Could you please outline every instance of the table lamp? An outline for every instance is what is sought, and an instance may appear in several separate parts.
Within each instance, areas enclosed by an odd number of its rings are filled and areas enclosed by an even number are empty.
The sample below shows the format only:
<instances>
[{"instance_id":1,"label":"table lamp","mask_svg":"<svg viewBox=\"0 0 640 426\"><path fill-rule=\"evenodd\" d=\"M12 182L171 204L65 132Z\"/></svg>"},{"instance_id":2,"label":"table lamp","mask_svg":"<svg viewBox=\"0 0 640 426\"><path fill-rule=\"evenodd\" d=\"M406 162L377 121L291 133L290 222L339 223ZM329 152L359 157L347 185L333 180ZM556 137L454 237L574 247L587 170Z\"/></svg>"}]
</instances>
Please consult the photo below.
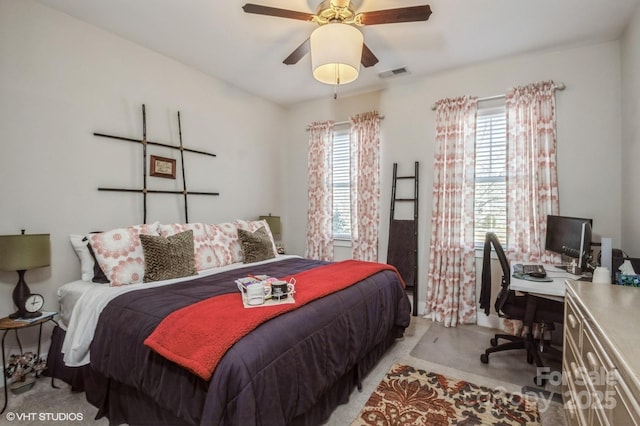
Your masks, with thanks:
<instances>
[{"instance_id":1,"label":"table lamp","mask_svg":"<svg viewBox=\"0 0 640 426\"><path fill-rule=\"evenodd\" d=\"M260 216L259 219L261 220L265 220L269 226L270 229L275 241L279 242L281 238L281 222L279 216L273 216L270 214L267 216Z\"/></svg>"},{"instance_id":2,"label":"table lamp","mask_svg":"<svg viewBox=\"0 0 640 426\"><path fill-rule=\"evenodd\" d=\"M13 301L18 310L9 316L11 319L20 318L31 318L39 316L40 312L28 312L25 308L25 303L31 294L29 288L25 282L24 277L26 270L49 266L50 264L50 234L25 234L23 229L21 235L0 235L0 270L7 271L18 271L19 279L14 289L13 294Z\"/></svg>"},{"instance_id":3,"label":"table lamp","mask_svg":"<svg viewBox=\"0 0 640 426\"><path fill-rule=\"evenodd\" d=\"M272 216L269 212L269 216L260 216L259 219L261 220L265 220L268 224L275 241L278 254L284 254L285 252L283 245L281 241L281 221L279 216Z\"/></svg>"}]
</instances>

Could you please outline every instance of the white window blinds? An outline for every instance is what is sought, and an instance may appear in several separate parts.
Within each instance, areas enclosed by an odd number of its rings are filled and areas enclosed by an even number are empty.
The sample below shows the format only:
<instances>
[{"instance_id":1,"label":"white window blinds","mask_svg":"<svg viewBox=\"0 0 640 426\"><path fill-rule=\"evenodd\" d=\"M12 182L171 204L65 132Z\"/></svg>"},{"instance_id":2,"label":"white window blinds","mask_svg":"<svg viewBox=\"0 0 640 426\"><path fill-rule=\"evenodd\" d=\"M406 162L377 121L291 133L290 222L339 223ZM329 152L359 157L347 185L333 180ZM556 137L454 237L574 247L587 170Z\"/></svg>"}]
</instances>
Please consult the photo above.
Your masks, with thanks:
<instances>
[{"instance_id":1,"label":"white window blinds","mask_svg":"<svg viewBox=\"0 0 640 426\"><path fill-rule=\"evenodd\" d=\"M349 128L334 129L333 148L333 235L335 239L350 240L351 236L350 195L350 143Z\"/></svg>"},{"instance_id":2,"label":"white window blinds","mask_svg":"<svg viewBox=\"0 0 640 426\"><path fill-rule=\"evenodd\" d=\"M475 239L476 245L483 245L486 232L490 231L495 233L503 245L507 243L506 220L506 142L506 111L504 107L478 109L476 128L475 210Z\"/></svg>"}]
</instances>

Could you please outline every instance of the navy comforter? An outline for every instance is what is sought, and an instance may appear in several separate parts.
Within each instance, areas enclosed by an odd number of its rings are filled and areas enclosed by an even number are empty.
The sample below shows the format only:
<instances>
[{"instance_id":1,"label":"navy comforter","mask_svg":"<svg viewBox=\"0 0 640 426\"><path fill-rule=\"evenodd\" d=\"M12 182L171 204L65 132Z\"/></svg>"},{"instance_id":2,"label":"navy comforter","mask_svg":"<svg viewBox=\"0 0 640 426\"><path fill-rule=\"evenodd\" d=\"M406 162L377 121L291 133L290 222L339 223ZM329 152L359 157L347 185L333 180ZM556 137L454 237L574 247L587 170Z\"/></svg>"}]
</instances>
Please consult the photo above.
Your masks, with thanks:
<instances>
[{"instance_id":1,"label":"navy comforter","mask_svg":"<svg viewBox=\"0 0 640 426\"><path fill-rule=\"evenodd\" d=\"M279 277L296 273L327 263L305 259L287 259L282 261L243 268L168 286L146 289L124 294L111 301L101 314L91 349L91 368L106 378L109 389L128 389L133 395L119 401L108 390L101 402L100 413L107 415L112 422L144 423L145 414L132 410L134 398L156 405L170 423L221 425L281 425L298 423L319 404L333 406L344 401L344 397L333 396L337 383L347 381L359 382L359 374L367 372L396 337L400 336L410 321L410 303L394 272L384 271L345 289L266 322L229 349L208 383L147 348L143 342L165 316L176 310L209 297L238 291L234 279L251 274L264 274Z\"/></svg>"}]
</instances>

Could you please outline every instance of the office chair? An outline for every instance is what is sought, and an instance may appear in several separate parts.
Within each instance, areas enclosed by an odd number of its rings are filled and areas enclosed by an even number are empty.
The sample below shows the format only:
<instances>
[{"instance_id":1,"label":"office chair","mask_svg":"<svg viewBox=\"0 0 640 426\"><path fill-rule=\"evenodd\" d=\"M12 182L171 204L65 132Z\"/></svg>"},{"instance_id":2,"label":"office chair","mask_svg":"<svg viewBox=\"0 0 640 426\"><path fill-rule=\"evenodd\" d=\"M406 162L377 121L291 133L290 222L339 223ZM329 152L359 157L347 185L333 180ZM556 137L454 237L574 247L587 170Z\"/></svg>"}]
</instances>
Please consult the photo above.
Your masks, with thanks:
<instances>
[{"instance_id":1,"label":"office chair","mask_svg":"<svg viewBox=\"0 0 640 426\"><path fill-rule=\"evenodd\" d=\"M538 367L544 367L539 354L538 345L542 345L544 337L541 333L540 341L534 341L532 327L533 323L540 323L542 330L552 329L554 322L563 323L563 303L530 295L516 295L515 291L510 289L510 282L511 272L507 258L497 236L493 232L488 232L485 237L483 256L482 279L480 301L480 306L488 316L490 310L491 288L491 252L493 246L502 268L503 273L500 292L497 297L494 307L500 317L522 321L530 327L525 336L517 336L505 334L496 334L490 341L491 347L487 348L480 358L482 363L489 363L489 354L497 352L515 349L525 349L527 353L527 362L531 364L535 361ZM499 344L499 339L507 340L508 342ZM550 352L551 348L544 348L545 352Z\"/></svg>"}]
</instances>

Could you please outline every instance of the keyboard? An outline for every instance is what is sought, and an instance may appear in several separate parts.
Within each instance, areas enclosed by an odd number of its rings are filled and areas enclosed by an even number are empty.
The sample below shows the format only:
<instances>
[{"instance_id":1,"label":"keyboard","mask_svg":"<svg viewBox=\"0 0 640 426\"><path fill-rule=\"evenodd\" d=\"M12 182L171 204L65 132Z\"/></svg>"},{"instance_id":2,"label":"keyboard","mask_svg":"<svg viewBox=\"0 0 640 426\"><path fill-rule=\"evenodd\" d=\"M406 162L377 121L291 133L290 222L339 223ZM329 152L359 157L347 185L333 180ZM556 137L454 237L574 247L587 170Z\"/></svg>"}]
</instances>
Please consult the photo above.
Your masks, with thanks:
<instances>
[{"instance_id":1,"label":"keyboard","mask_svg":"<svg viewBox=\"0 0 640 426\"><path fill-rule=\"evenodd\" d=\"M528 265L523 265L523 268L522 273L526 275L529 275L533 277L543 278L546 277L546 272L543 266L544 265L530 264Z\"/></svg>"}]
</instances>

